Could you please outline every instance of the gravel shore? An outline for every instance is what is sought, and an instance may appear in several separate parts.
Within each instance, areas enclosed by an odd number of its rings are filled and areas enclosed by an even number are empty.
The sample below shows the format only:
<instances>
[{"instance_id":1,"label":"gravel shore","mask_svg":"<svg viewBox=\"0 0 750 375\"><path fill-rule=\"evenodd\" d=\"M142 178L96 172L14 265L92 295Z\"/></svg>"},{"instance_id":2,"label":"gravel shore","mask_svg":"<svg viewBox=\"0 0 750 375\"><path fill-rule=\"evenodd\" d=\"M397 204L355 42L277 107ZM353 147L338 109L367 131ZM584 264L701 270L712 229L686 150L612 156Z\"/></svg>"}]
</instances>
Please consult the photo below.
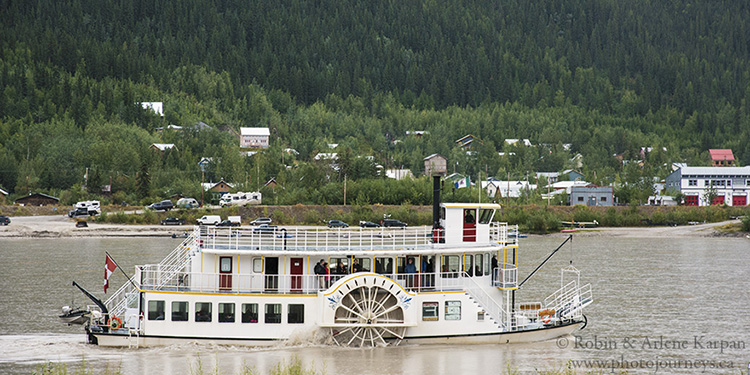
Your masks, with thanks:
<instances>
[{"instance_id":1,"label":"gravel shore","mask_svg":"<svg viewBox=\"0 0 750 375\"><path fill-rule=\"evenodd\" d=\"M11 224L7 226L0 226L0 238L48 238L71 237L165 237L191 230L192 225L174 226L146 225L129 225L88 223L88 227L82 228L76 228L74 220L62 215L54 216L25 216L11 217ZM724 222L670 227L604 227L588 229L580 229L573 233L577 236L595 237L600 236L645 238L694 236L692 237L745 237L747 233L719 231L717 228L733 223L739 223L738 219Z\"/></svg>"}]
</instances>

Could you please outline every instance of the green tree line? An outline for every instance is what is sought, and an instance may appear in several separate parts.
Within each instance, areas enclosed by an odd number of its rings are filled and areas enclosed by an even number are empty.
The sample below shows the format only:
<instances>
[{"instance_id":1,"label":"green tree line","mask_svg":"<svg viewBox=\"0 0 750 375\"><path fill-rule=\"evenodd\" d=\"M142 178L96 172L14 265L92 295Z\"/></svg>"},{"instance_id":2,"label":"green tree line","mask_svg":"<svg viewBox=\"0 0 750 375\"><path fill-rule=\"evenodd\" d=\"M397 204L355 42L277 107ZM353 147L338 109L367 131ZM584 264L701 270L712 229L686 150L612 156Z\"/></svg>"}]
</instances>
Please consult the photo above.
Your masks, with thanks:
<instances>
[{"instance_id":1,"label":"green tree line","mask_svg":"<svg viewBox=\"0 0 750 375\"><path fill-rule=\"evenodd\" d=\"M198 181L231 181L240 189L253 190L274 176L283 188L268 194L287 202L310 200L311 189L321 190L318 203L334 203L325 190L338 190L346 177L355 189L379 178L379 168L404 167L421 174L423 157L436 152L449 158L449 169L477 179L488 176L522 179L536 171L556 171L573 166L570 159L579 153L584 156L581 170L591 182L636 184L654 176L666 176L670 162L707 163L707 148L732 148L742 165L750 162L750 115L747 105L750 83L747 34L750 6L742 1L722 1L720 7L709 3L585 1L494 2L375 2L359 1L203 2L50 0L27 3L6 0L0 4L5 19L0 28L0 187L19 195L38 190L79 195L85 183L90 193L110 184L118 200L148 200L176 193L199 195ZM239 154L235 133L242 126L270 127L272 148L250 157ZM642 167L622 166L612 155L623 153L625 159L641 159L640 147L653 147ZM164 118L140 107L143 101L165 102ZM479 138L468 155L455 141L468 133ZM318 152L338 152L340 166L313 159ZM529 138L538 148L505 144L505 138ZM173 143L178 147L162 153L148 148L153 142ZM196 163L205 156L212 162L203 176ZM405 199L415 204L424 198L420 187ZM637 192L621 191L622 201L636 200ZM425 137L406 136L409 130L428 130ZM183 126L183 131L156 130L171 124ZM362 193L367 203L377 202L375 193ZM330 142L340 144L336 150L327 149Z\"/></svg>"}]
</instances>

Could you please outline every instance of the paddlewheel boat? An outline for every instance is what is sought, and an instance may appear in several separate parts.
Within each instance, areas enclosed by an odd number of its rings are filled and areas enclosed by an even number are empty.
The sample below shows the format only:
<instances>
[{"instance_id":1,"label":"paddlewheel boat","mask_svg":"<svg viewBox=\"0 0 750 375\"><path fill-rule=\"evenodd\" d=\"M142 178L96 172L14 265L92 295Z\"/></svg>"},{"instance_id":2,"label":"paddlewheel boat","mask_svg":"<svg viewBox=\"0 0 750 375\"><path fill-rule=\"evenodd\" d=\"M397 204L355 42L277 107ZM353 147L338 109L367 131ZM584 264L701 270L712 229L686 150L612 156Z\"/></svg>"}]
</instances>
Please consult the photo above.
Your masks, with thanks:
<instances>
[{"instance_id":1,"label":"paddlewheel boat","mask_svg":"<svg viewBox=\"0 0 750 375\"><path fill-rule=\"evenodd\" d=\"M349 346L383 346L404 343L508 343L546 340L569 334L585 325L583 310L592 300L590 284L581 285L579 271L571 267L564 270L561 286L544 301L517 302L518 282L518 239L507 234L518 230L517 226L492 221L498 204L439 203L435 205L436 218L434 227L402 228L281 229L271 232L240 228L198 227L160 263L136 266L134 276L106 301L93 306L84 327L90 343L106 346L153 346L195 341L234 345L273 345L286 340L296 342L302 340Z\"/></svg>"}]
</instances>

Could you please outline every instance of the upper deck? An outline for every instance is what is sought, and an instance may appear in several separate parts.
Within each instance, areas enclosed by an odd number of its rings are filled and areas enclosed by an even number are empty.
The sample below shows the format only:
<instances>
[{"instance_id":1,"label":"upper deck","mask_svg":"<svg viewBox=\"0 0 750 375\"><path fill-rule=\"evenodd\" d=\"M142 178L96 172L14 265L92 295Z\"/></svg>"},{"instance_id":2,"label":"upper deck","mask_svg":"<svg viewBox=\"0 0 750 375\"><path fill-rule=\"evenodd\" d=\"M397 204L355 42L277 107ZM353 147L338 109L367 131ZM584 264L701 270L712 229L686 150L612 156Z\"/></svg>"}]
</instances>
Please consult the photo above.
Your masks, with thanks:
<instances>
[{"instance_id":1,"label":"upper deck","mask_svg":"<svg viewBox=\"0 0 750 375\"><path fill-rule=\"evenodd\" d=\"M440 241L446 237L445 230L434 230L428 227L400 228L350 228L340 229L318 228L277 228L273 230L263 230L259 228L248 228L230 229L207 227L197 227L194 232L200 251L206 253L229 254L282 252L287 253L330 253L343 251L350 253L361 251L370 253L380 251L413 251L418 252L441 251L459 247L457 241ZM516 227L503 223L488 223L486 232L482 237L479 232L472 235L471 241L459 243L461 248L472 248L492 246L514 246L517 240L507 234Z\"/></svg>"}]
</instances>

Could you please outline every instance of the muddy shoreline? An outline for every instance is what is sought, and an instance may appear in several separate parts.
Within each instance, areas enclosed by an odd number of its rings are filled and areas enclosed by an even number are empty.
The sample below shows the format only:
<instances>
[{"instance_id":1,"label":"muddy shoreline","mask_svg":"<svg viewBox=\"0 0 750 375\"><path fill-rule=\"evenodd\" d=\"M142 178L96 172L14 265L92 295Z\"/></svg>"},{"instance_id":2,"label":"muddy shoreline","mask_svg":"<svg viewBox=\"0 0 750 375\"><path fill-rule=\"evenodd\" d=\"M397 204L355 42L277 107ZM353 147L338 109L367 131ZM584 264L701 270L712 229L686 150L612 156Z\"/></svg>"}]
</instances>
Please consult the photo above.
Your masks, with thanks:
<instances>
[{"instance_id":1,"label":"muddy shoreline","mask_svg":"<svg viewBox=\"0 0 750 375\"><path fill-rule=\"evenodd\" d=\"M175 226L108 224L88 223L88 227L76 228L74 220L60 215L54 216L23 216L13 217L10 226L0 226L0 238L61 238L100 237L170 237L182 234L193 229L192 225ZM732 220L723 222L671 227L603 227L587 229L580 229L573 233L575 236L596 237L624 237L645 238L690 236L695 237L746 237L748 233L736 231L728 231L718 229L730 224L737 224L739 220ZM553 233L547 235L555 235L560 233Z\"/></svg>"}]
</instances>

